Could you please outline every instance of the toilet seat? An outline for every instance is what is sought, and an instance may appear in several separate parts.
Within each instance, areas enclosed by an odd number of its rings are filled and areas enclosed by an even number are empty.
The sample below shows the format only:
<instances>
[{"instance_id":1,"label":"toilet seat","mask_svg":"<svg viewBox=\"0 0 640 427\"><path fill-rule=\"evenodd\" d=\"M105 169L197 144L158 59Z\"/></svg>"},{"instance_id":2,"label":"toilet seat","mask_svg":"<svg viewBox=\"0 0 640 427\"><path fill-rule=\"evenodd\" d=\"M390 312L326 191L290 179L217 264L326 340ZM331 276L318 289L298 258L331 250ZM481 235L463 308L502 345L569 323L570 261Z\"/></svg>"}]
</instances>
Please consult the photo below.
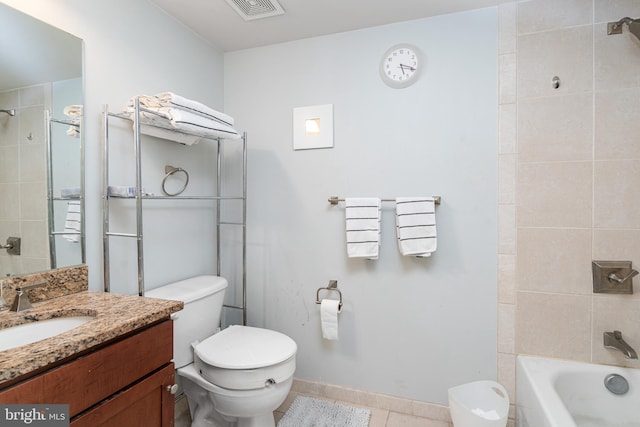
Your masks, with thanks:
<instances>
[{"instance_id":1,"label":"toilet seat","mask_svg":"<svg viewBox=\"0 0 640 427\"><path fill-rule=\"evenodd\" d=\"M194 348L194 359L195 367L202 377L216 385L227 389L238 390L247 390L263 388L274 383L281 383L292 377L295 370L295 357L297 350L297 345L292 339L281 333L266 329L235 325L229 327L197 344Z\"/></svg>"}]
</instances>

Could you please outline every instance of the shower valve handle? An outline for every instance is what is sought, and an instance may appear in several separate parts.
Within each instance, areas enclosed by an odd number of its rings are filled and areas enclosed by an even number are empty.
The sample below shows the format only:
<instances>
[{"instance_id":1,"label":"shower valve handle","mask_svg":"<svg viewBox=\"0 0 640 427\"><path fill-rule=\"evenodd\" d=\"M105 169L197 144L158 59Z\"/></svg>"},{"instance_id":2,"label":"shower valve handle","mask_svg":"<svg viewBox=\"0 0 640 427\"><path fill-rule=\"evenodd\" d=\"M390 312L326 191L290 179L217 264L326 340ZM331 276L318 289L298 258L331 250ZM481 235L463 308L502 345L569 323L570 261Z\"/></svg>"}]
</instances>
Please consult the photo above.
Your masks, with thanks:
<instances>
[{"instance_id":1,"label":"shower valve handle","mask_svg":"<svg viewBox=\"0 0 640 427\"><path fill-rule=\"evenodd\" d=\"M614 282L618 284L622 284L628 280L629 279L635 276L640 272L637 271L632 269L630 273L626 276L622 278L618 276L615 272L608 275L608 277L607 277L610 282Z\"/></svg>"}]
</instances>

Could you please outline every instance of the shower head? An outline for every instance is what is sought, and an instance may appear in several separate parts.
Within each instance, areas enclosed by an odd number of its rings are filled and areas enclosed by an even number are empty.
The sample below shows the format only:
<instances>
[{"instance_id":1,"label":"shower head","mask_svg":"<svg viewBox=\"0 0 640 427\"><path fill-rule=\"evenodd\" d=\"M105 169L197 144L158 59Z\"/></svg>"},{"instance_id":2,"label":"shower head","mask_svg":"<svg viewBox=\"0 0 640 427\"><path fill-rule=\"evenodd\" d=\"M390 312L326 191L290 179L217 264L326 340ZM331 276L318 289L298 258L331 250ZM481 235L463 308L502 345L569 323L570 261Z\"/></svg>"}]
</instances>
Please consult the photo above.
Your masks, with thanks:
<instances>
[{"instance_id":1,"label":"shower head","mask_svg":"<svg viewBox=\"0 0 640 427\"><path fill-rule=\"evenodd\" d=\"M5 113L9 115L10 116L15 116L15 109L0 109L0 113Z\"/></svg>"},{"instance_id":2,"label":"shower head","mask_svg":"<svg viewBox=\"0 0 640 427\"><path fill-rule=\"evenodd\" d=\"M640 42L640 18L636 19L626 17L616 22L609 22L607 29L608 29L607 33L608 35L617 34L621 34L623 25L626 23L631 34L633 34Z\"/></svg>"}]
</instances>

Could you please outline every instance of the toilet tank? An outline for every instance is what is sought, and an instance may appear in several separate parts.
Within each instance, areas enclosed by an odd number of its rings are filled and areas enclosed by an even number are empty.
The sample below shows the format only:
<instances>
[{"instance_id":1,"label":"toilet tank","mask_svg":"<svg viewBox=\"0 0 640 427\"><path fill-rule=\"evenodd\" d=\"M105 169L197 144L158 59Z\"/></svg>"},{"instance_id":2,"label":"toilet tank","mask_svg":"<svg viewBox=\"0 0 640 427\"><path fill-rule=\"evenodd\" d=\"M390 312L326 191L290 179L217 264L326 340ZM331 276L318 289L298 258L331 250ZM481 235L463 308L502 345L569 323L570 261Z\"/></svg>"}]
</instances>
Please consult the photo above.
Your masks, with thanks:
<instances>
[{"instance_id":1,"label":"toilet tank","mask_svg":"<svg viewBox=\"0 0 640 427\"><path fill-rule=\"evenodd\" d=\"M214 334L219 326L225 291L228 284L226 279L218 276L204 275L187 279L147 291L145 297L184 301L184 309L172 315L174 322L174 362L176 369L187 365L193 362L193 351L190 344L197 341L201 341Z\"/></svg>"}]
</instances>

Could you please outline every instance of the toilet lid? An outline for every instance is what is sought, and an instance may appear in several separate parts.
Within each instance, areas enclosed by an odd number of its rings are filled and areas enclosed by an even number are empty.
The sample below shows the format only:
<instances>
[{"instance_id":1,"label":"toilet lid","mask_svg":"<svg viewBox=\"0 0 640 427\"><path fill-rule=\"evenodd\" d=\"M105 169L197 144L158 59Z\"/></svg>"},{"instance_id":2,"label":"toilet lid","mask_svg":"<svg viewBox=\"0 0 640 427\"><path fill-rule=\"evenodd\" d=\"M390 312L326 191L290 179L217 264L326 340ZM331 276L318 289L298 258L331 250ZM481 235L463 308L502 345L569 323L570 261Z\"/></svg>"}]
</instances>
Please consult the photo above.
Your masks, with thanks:
<instances>
[{"instance_id":1,"label":"toilet lid","mask_svg":"<svg viewBox=\"0 0 640 427\"><path fill-rule=\"evenodd\" d=\"M235 325L229 327L197 344L193 350L203 362L209 365L226 369L254 369L274 365L285 361L295 355L297 347L296 343L289 337L281 333L266 329Z\"/></svg>"}]
</instances>

